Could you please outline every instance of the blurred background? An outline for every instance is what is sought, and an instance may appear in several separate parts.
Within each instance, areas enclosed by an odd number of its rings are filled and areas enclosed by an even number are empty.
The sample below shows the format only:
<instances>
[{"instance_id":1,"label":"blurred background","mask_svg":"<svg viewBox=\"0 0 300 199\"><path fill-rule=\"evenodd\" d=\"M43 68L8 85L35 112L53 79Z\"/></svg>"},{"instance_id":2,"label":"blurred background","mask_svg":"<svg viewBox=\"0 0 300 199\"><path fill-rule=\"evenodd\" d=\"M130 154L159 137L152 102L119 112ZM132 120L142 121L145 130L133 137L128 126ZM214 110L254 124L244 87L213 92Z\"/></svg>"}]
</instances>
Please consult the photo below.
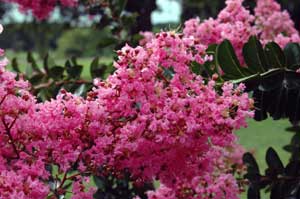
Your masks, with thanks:
<instances>
[{"instance_id":1,"label":"blurred background","mask_svg":"<svg viewBox=\"0 0 300 199\"><path fill-rule=\"evenodd\" d=\"M30 13L20 13L17 5L0 2L0 22L5 26L5 30L0 38L1 47L8 50L8 55L13 54L21 59L23 51L32 51L43 57L47 52L51 52L57 60L72 56L76 56L86 58L95 56L110 57L112 48L118 49L126 42L131 43L135 43L139 38L136 34L142 31L158 31L162 29L180 28L185 20L194 17L198 16L202 19L216 16L220 9L225 6L225 1L221 0L138 0L119 1L125 3L123 12L116 18L111 9L107 8L93 7L88 7L83 3L76 8L68 8L57 6L49 19L41 21L36 20ZM296 26L300 28L300 1L279 0L283 8L289 11L294 21ZM251 8L254 0L246 0L245 5ZM15 53L21 53L20 55Z\"/></svg>"}]
</instances>

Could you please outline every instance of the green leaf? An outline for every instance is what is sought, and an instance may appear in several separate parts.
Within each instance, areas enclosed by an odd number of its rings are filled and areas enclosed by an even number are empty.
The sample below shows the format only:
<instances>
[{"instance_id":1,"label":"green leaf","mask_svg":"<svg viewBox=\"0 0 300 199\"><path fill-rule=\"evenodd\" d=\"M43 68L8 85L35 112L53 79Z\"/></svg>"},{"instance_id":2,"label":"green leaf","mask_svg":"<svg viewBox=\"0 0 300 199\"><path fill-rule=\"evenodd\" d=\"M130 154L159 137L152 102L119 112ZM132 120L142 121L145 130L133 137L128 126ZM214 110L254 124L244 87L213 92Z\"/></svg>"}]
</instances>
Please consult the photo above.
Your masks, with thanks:
<instances>
[{"instance_id":1,"label":"green leaf","mask_svg":"<svg viewBox=\"0 0 300 199\"><path fill-rule=\"evenodd\" d=\"M243 156L243 161L244 163L247 167L247 173L245 177L251 181L259 181L260 177L260 173L258 165L255 159L251 153L245 153Z\"/></svg>"},{"instance_id":2,"label":"green leaf","mask_svg":"<svg viewBox=\"0 0 300 199\"><path fill-rule=\"evenodd\" d=\"M105 185L102 179L96 176L93 176L93 180L97 187L97 188L104 189Z\"/></svg>"},{"instance_id":3,"label":"green leaf","mask_svg":"<svg viewBox=\"0 0 300 199\"><path fill-rule=\"evenodd\" d=\"M26 65L25 72L26 77L29 78L33 75L33 70L31 65Z\"/></svg>"},{"instance_id":4,"label":"green leaf","mask_svg":"<svg viewBox=\"0 0 300 199\"><path fill-rule=\"evenodd\" d=\"M271 68L284 68L286 65L286 59L284 53L281 49L279 45L274 42L269 42L271 43L266 44L265 48L265 52L267 56L268 63L268 67Z\"/></svg>"},{"instance_id":5,"label":"green leaf","mask_svg":"<svg viewBox=\"0 0 300 199\"><path fill-rule=\"evenodd\" d=\"M247 198L250 199L258 199L262 198L260 196L260 191L258 187L254 186L250 186L247 193Z\"/></svg>"},{"instance_id":6,"label":"green leaf","mask_svg":"<svg viewBox=\"0 0 300 199\"><path fill-rule=\"evenodd\" d=\"M71 60L68 60L66 61L64 66L66 67L64 68L68 68L72 67L72 65L70 61Z\"/></svg>"},{"instance_id":7,"label":"green leaf","mask_svg":"<svg viewBox=\"0 0 300 199\"><path fill-rule=\"evenodd\" d=\"M19 68L18 62L16 58L13 58L12 63L12 67L15 72L20 73L21 72Z\"/></svg>"},{"instance_id":8,"label":"green leaf","mask_svg":"<svg viewBox=\"0 0 300 199\"><path fill-rule=\"evenodd\" d=\"M218 45L216 44L210 44L206 50L207 55L213 56L213 60L211 61L207 61L203 64L202 68L203 67L208 76L212 77L212 75L217 74L219 75L219 79L221 80L220 70L219 70L216 58L216 53Z\"/></svg>"},{"instance_id":9,"label":"green leaf","mask_svg":"<svg viewBox=\"0 0 300 199\"><path fill-rule=\"evenodd\" d=\"M72 56L71 60L74 66L75 65L79 65L77 62L77 58L74 56Z\"/></svg>"},{"instance_id":10,"label":"green leaf","mask_svg":"<svg viewBox=\"0 0 300 199\"><path fill-rule=\"evenodd\" d=\"M44 66L44 68L47 74L49 71L49 54L47 53L44 58L43 60Z\"/></svg>"},{"instance_id":11,"label":"green leaf","mask_svg":"<svg viewBox=\"0 0 300 199\"><path fill-rule=\"evenodd\" d=\"M259 73L259 72L252 68L244 67L240 68L240 70L241 70L244 75L245 73L245 76L251 76Z\"/></svg>"},{"instance_id":12,"label":"green leaf","mask_svg":"<svg viewBox=\"0 0 300 199\"><path fill-rule=\"evenodd\" d=\"M77 65L70 67L66 68L66 70L70 78L74 78L75 79L79 78L83 70L83 66L81 65Z\"/></svg>"},{"instance_id":13,"label":"green leaf","mask_svg":"<svg viewBox=\"0 0 300 199\"><path fill-rule=\"evenodd\" d=\"M280 182L274 182L271 188L271 190L270 199L281 199L285 198L284 195L283 190L284 192L283 188L283 184Z\"/></svg>"},{"instance_id":14,"label":"green leaf","mask_svg":"<svg viewBox=\"0 0 300 199\"><path fill-rule=\"evenodd\" d=\"M202 70L201 72L201 70L202 66L198 63L196 62L192 62L190 68L193 73L199 75L201 75Z\"/></svg>"},{"instance_id":15,"label":"green leaf","mask_svg":"<svg viewBox=\"0 0 300 199\"><path fill-rule=\"evenodd\" d=\"M253 91L253 98L255 102L254 105L256 108L254 118L256 121L260 121L264 120L268 118L267 110L268 106L268 98L269 96L267 92L263 92L257 89Z\"/></svg>"},{"instance_id":16,"label":"green leaf","mask_svg":"<svg viewBox=\"0 0 300 199\"><path fill-rule=\"evenodd\" d=\"M59 66L56 66L52 67L49 71L49 76L54 79L57 80L62 78L63 76L64 71L65 69L63 67Z\"/></svg>"},{"instance_id":17,"label":"green leaf","mask_svg":"<svg viewBox=\"0 0 300 199\"><path fill-rule=\"evenodd\" d=\"M111 36L112 37L105 37L101 39L102 40L98 42L98 48L103 48L107 47L111 45L113 45L119 42L118 39L115 38Z\"/></svg>"},{"instance_id":18,"label":"green leaf","mask_svg":"<svg viewBox=\"0 0 300 199\"><path fill-rule=\"evenodd\" d=\"M30 78L29 80L32 85L35 85L41 83L43 79L45 76L44 74L40 73L39 73L35 75Z\"/></svg>"},{"instance_id":19,"label":"green leaf","mask_svg":"<svg viewBox=\"0 0 300 199\"><path fill-rule=\"evenodd\" d=\"M36 61L33 56L31 52L28 52L27 57L27 62L31 64L33 70L36 71L41 72L36 62Z\"/></svg>"},{"instance_id":20,"label":"green leaf","mask_svg":"<svg viewBox=\"0 0 300 199\"><path fill-rule=\"evenodd\" d=\"M283 83L283 80L285 72L283 70L279 69L272 69L274 70L269 70L267 73L261 74L261 83L259 87L259 90L264 91L273 91L280 88L282 83Z\"/></svg>"},{"instance_id":21,"label":"green leaf","mask_svg":"<svg viewBox=\"0 0 300 199\"><path fill-rule=\"evenodd\" d=\"M255 36L251 36L253 37L250 37L248 42L244 45L243 50L243 55L246 63L248 67L254 71L259 72L263 72L267 70L267 66L266 55L265 55L263 47L259 40Z\"/></svg>"},{"instance_id":22,"label":"green leaf","mask_svg":"<svg viewBox=\"0 0 300 199\"><path fill-rule=\"evenodd\" d=\"M291 122L296 123L300 121L300 74L293 70L297 69L300 62L300 45L294 43L287 45L284 51L280 48L280 46L273 42L268 43L263 50L261 43L255 37L251 37L243 48L244 59L248 66L249 67L241 67L233 48L231 44L228 40L223 41L217 48L214 54L215 50L214 46L207 50L211 55L215 55L216 62L207 62L202 66L206 72L210 77L221 68L224 73L222 76L222 80L231 81L236 84L243 83L246 85L246 92L253 92L255 110L255 114L254 118L259 121L266 119L269 115L275 120L284 118L288 118Z\"/></svg>"},{"instance_id":23,"label":"green leaf","mask_svg":"<svg viewBox=\"0 0 300 199\"><path fill-rule=\"evenodd\" d=\"M90 66L90 71L92 78L100 77L103 78L105 74L106 69L107 69L106 65L102 64L99 64L99 57L95 57Z\"/></svg>"},{"instance_id":24,"label":"green leaf","mask_svg":"<svg viewBox=\"0 0 300 199\"><path fill-rule=\"evenodd\" d=\"M299 176L300 174L300 162L298 157L298 160L293 160L289 162L285 169L285 174L288 176ZM297 155L299 155L298 153Z\"/></svg>"},{"instance_id":25,"label":"green leaf","mask_svg":"<svg viewBox=\"0 0 300 199\"><path fill-rule=\"evenodd\" d=\"M229 40L224 40L217 48L217 60L221 68L226 75L227 78L232 79L239 79L245 76L240 69L241 67L237 57L234 51L234 49L232 45Z\"/></svg>"},{"instance_id":26,"label":"green leaf","mask_svg":"<svg viewBox=\"0 0 300 199\"><path fill-rule=\"evenodd\" d=\"M214 55L216 52L218 45L216 44L210 44L206 50L206 53L212 55Z\"/></svg>"},{"instance_id":27,"label":"green leaf","mask_svg":"<svg viewBox=\"0 0 300 199\"><path fill-rule=\"evenodd\" d=\"M296 70L297 69L300 67L300 45L297 43L290 43L288 44L287 44L284 50L284 53L286 57L287 61L287 66L288 68Z\"/></svg>"},{"instance_id":28,"label":"green leaf","mask_svg":"<svg viewBox=\"0 0 300 199\"><path fill-rule=\"evenodd\" d=\"M267 151L266 157L266 161L269 168L268 169L269 174L274 175L283 174L284 172L284 166L279 157L277 153L274 149L270 147Z\"/></svg>"}]
</instances>

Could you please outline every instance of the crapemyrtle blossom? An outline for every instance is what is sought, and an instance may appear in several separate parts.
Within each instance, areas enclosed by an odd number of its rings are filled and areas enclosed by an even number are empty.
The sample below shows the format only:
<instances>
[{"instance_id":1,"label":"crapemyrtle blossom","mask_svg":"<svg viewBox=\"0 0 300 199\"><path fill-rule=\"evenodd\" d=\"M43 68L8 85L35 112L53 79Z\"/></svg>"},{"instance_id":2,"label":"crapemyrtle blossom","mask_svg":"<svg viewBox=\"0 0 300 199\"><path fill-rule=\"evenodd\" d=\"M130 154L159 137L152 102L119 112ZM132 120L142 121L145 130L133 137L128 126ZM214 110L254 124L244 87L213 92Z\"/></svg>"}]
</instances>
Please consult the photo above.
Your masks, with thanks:
<instances>
[{"instance_id":1,"label":"crapemyrtle blossom","mask_svg":"<svg viewBox=\"0 0 300 199\"><path fill-rule=\"evenodd\" d=\"M255 9L255 15L256 19L255 24L257 34L259 34L263 43L268 43L266 42L274 41L280 45L281 47L285 47L286 44L292 42L300 42L300 37L298 31L294 27L294 23L291 19L289 14L286 10L281 12L281 8L280 4L273 0L257 0L257 6Z\"/></svg>"},{"instance_id":2,"label":"crapemyrtle blossom","mask_svg":"<svg viewBox=\"0 0 300 199\"><path fill-rule=\"evenodd\" d=\"M160 32L144 45L134 48L127 45L118 52L118 59L115 63L116 72L104 81L95 79L95 87L85 99L62 90L56 98L39 104L30 92L30 86L28 82L5 69L8 62L4 57L0 63L0 169L0 197L4 199L15 198L58 198L62 195L71 194L71 198L93 198L94 189L89 187L90 175L104 175L107 171L122 178L122 171L129 171L136 186L144 182L160 181L162 187L154 192L149 192L149 198L198 198L201 194L203 199L210 198L219 199L224 198L233 199L238 197L239 187L232 173L231 164L240 164L240 154L230 152L236 147L236 138L233 131L247 125L245 119L254 115L250 110L254 103L244 91L244 85L235 86L230 83L225 83L221 91L216 91L214 79L207 81L191 72L190 68L191 62L205 63L205 46L196 39L172 32ZM2 57L4 52L0 50ZM67 188L70 183L71 189Z\"/></svg>"},{"instance_id":3,"label":"crapemyrtle blossom","mask_svg":"<svg viewBox=\"0 0 300 199\"><path fill-rule=\"evenodd\" d=\"M7 60L3 60L0 64L0 116L1 120L0 125L0 157L1 161L0 166L1 170L0 175L0 197L5 199L12 198L45 198L49 196L65 195L66 191L64 187L67 181L74 181L73 190L73 198L92 198L93 189L88 191L82 188L82 184L83 176L93 173L97 174L97 169L106 162L106 158L109 158L109 154L104 154L105 150L111 145L111 140L103 133L110 131L110 127L105 124L107 116L103 109L97 102L81 99L63 91L57 98L45 103L36 103L35 99L28 91L29 87L28 83L22 80L15 80L15 74L6 71L3 66L7 64ZM51 166L58 166L58 174L54 174L48 171ZM73 169L77 172L70 173Z\"/></svg>"},{"instance_id":4,"label":"crapemyrtle blossom","mask_svg":"<svg viewBox=\"0 0 300 199\"><path fill-rule=\"evenodd\" d=\"M44 19L48 17L51 12L52 12L58 2L59 3L66 7L73 7L77 5L78 0L1 0L4 1L9 2L16 3L18 4L21 11L23 12L32 11L32 13L36 18L40 19Z\"/></svg>"},{"instance_id":5,"label":"crapemyrtle blossom","mask_svg":"<svg viewBox=\"0 0 300 199\"><path fill-rule=\"evenodd\" d=\"M187 36L193 36L198 39L202 43L208 45L216 43L219 43L225 39L227 39L231 41L233 45L240 60L242 60L242 48L244 44L250 36L255 34L254 28L251 26L254 21L254 16L251 15L249 11L245 9L242 5L243 0L226 0L226 7L221 11L216 19L211 18L202 22L201 22L199 18L189 20L185 22L184 33Z\"/></svg>"},{"instance_id":6,"label":"crapemyrtle blossom","mask_svg":"<svg viewBox=\"0 0 300 199\"><path fill-rule=\"evenodd\" d=\"M237 198L239 191L238 187L229 171L223 175L215 171L224 171L226 166L221 166L227 161L217 161L224 155L226 148L235 144L236 138L232 131L246 125L245 119L253 115L249 110L252 103L247 94L242 92L245 86L241 85L235 88L229 83L224 84L221 95L217 93L214 87L216 83L212 80L205 84L203 78L190 72L189 65L193 62L204 63L204 47L192 38L184 38L183 35L170 32L163 32L157 34L152 40L143 47L134 48L126 46L118 52L119 58L115 64L116 72L105 81L96 81L98 99L107 109L113 123L117 140L113 150L113 157L110 163L117 170L128 169L132 175L132 178L142 182L157 179L178 198L194 198L203 191L208 195L203 194L203 198ZM217 183L209 188L201 185L201 181ZM224 187L214 196L210 196L209 191L213 192L213 188ZM216 176L211 175L213 172ZM224 178L225 182L221 182Z\"/></svg>"},{"instance_id":7,"label":"crapemyrtle blossom","mask_svg":"<svg viewBox=\"0 0 300 199\"><path fill-rule=\"evenodd\" d=\"M29 159L24 149L26 141L32 139L26 136L21 140L21 135L18 131L18 126L22 125L23 119L34 110L35 103L35 99L29 92L29 87L28 83L20 78L19 81L15 80L16 76L15 74L6 71L4 67L8 64L8 60L4 58L0 61L0 119L1 117L0 127L0 198L44 198L48 195L49 187L43 183L42 179L46 179L49 174L43 171L44 162L39 158L33 160ZM2 56L4 55L4 51L0 50ZM15 142L14 139L20 139L19 142Z\"/></svg>"},{"instance_id":8,"label":"crapemyrtle blossom","mask_svg":"<svg viewBox=\"0 0 300 199\"><path fill-rule=\"evenodd\" d=\"M257 35L263 44L272 41L278 42L281 47L283 47L290 42L300 42L300 37L298 31L294 28L294 24L287 11L281 11L280 5L274 0L257 0L257 4L254 15L250 14L250 11L243 7L243 0L226 0L226 6L219 14L216 19L210 19L202 21L199 18L191 19L185 22L185 26L183 32L186 37L192 36L198 39L203 44L209 45L215 43L219 43L225 39L229 39L236 51L239 60L243 63L242 52L243 45L246 43L251 35Z\"/></svg>"}]
</instances>

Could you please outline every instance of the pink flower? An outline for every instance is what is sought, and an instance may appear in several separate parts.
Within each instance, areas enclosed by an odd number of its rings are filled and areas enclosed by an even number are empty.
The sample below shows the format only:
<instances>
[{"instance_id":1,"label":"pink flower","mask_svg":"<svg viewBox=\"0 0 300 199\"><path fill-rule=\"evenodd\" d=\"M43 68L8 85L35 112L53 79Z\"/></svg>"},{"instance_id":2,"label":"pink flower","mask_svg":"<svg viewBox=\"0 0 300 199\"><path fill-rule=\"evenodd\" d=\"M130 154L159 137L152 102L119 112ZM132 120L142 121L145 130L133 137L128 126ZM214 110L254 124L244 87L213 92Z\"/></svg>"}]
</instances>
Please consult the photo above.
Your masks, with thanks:
<instances>
[{"instance_id":1,"label":"pink flower","mask_svg":"<svg viewBox=\"0 0 300 199\"><path fill-rule=\"evenodd\" d=\"M275 0L258 0L255 10L255 15L252 14L242 6L243 0L226 0L226 7L221 11L216 19L209 19L201 22L199 18L193 19L186 21L183 33L187 37L193 36L194 38L207 46L214 43L219 43L226 39L230 40L235 50L240 61L244 64L242 53L242 49L244 45L252 35L257 35L263 44L273 41L277 42L281 47L285 47L286 44L290 42L300 42L300 38L299 34L294 27L294 24L286 10L282 12L280 6Z\"/></svg>"}]
</instances>

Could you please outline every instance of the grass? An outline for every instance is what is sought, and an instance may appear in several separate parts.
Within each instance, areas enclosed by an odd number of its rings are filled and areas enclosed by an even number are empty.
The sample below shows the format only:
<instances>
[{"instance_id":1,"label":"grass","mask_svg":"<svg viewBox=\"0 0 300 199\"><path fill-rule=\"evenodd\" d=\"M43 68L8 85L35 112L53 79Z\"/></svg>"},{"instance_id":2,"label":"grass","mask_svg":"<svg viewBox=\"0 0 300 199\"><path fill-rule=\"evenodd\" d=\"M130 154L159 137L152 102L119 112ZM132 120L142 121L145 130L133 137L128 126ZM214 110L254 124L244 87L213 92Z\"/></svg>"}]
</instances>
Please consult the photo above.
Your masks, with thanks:
<instances>
[{"instance_id":1,"label":"grass","mask_svg":"<svg viewBox=\"0 0 300 199\"><path fill-rule=\"evenodd\" d=\"M291 125L288 120L281 120L275 121L271 119L266 120L261 122L257 122L253 120L249 120L249 124L248 128L242 129L236 132L237 136L238 134L240 144L244 146L248 151L254 152L254 155L258 163L262 175L267 167L265 160L265 153L269 147L273 147L278 153L285 166L287 164L290 157L290 154L282 149L282 147L290 143L293 133L286 131L286 128L291 127ZM262 193L262 199L269 199L268 194ZM247 199L246 194L241 195L241 199Z\"/></svg>"},{"instance_id":2,"label":"grass","mask_svg":"<svg viewBox=\"0 0 300 199\"><path fill-rule=\"evenodd\" d=\"M290 127L291 125L288 120L281 120L275 121L271 119L266 120L261 122L257 122L253 120L249 120L249 124L248 128L242 129L236 132L240 140L240 143L249 151L253 151L256 158L259 164L263 170L262 171L266 168L265 157L265 153L268 147L272 146L278 153L280 157L285 165L288 161L289 157L289 153L288 153L281 148L286 145L291 142L290 141L293 135L293 133L286 131L286 128Z\"/></svg>"}]
</instances>

